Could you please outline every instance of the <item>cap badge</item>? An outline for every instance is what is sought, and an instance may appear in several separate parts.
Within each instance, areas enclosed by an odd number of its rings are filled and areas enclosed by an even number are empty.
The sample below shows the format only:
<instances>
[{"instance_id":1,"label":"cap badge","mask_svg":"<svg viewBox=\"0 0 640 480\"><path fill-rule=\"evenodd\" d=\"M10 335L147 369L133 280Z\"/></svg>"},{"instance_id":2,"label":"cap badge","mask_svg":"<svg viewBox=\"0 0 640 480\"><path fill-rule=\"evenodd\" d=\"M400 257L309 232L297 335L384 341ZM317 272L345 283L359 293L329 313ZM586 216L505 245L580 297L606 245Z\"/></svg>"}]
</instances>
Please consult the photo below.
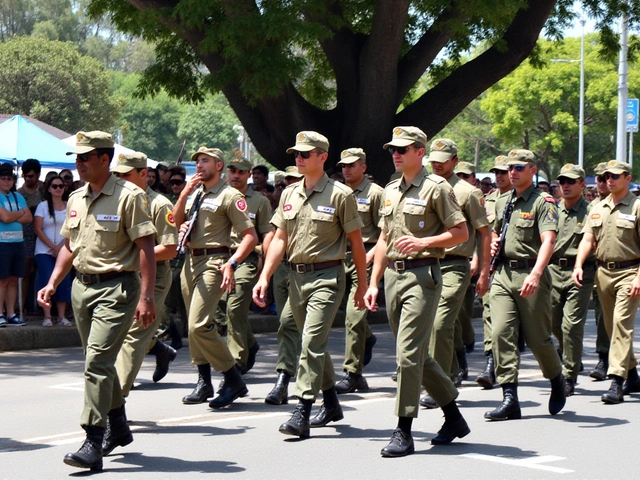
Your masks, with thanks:
<instances>
[{"instance_id":1,"label":"cap badge","mask_svg":"<svg viewBox=\"0 0 640 480\"><path fill-rule=\"evenodd\" d=\"M393 131L394 136L400 136L402 134L402 130L403 129L398 128L394 129L394 133Z\"/></svg>"}]
</instances>

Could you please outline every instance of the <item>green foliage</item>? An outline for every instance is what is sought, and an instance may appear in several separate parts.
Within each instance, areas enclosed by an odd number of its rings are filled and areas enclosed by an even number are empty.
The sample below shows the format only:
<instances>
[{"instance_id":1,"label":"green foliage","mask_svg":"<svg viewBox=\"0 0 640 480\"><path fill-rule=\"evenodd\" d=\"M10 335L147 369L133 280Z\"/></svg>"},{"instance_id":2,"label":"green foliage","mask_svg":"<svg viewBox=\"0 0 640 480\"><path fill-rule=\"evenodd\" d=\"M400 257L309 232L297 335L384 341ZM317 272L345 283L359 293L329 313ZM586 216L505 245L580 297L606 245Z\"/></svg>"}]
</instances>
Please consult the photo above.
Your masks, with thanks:
<instances>
[{"instance_id":1,"label":"green foliage","mask_svg":"<svg viewBox=\"0 0 640 480\"><path fill-rule=\"evenodd\" d=\"M28 115L67 131L74 132L83 129L110 129L115 115L115 104L109 94L108 78L103 68L97 61L81 55L77 49L70 44L33 37L20 37L0 44L0 111L10 113Z\"/></svg>"}]
</instances>

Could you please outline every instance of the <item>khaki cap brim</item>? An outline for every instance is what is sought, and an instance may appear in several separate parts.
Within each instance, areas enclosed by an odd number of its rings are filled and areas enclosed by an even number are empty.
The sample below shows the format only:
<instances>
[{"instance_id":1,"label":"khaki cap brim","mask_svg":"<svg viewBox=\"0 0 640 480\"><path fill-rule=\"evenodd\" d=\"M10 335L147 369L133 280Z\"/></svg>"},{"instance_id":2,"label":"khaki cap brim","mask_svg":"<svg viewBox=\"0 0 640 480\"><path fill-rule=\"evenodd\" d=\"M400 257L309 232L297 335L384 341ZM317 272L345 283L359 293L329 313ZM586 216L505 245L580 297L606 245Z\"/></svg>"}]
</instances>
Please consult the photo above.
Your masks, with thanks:
<instances>
[{"instance_id":1,"label":"khaki cap brim","mask_svg":"<svg viewBox=\"0 0 640 480\"><path fill-rule=\"evenodd\" d=\"M509 160L507 163L508 166L513 165L526 165L531 162L518 160L513 159L515 160ZM547 180L542 180L545 181Z\"/></svg>"},{"instance_id":2,"label":"khaki cap brim","mask_svg":"<svg viewBox=\"0 0 640 480\"><path fill-rule=\"evenodd\" d=\"M578 179L582 178L579 174L567 172L568 173L562 173L562 174L557 176L556 178L559 179L563 177L573 179Z\"/></svg>"},{"instance_id":3,"label":"khaki cap brim","mask_svg":"<svg viewBox=\"0 0 640 480\"><path fill-rule=\"evenodd\" d=\"M111 172L124 174L128 173L134 169L135 167L124 165L118 165L110 170L113 171Z\"/></svg>"},{"instance_id":4,"label":"khaki cap brim","mask_svg":"<svg viewBox=\"0 0 640 480\"><path fill-rule=\"evenodd\" d=\"M490 169L489 171L491 174L494 170L504 172L508 172L508 168L505 164L505 166L495 166Z\"/></svg>"},{"instance_id":5,"label":"khaki cap brim","mask_svg":"<svg viewBox=\"0 0 640 480\"><path fill-rule=\"evenodd\" d=\"M223 162L223 160L216 155L213 154L208 152L198 151L200 152L196 152L191 156L191 160L195 162L198 155L205 155L218 161L219 162Z\"/></svg>"},{"instance_id":6,"label":"khaki cap brim","mask_svg":"<svg viewBox=\"0 0 640 480\"><path fill-rule=\"evenodd\" d=\"M292 147L288 148L286 151L287 154L291 154L295 152L306 152L311 151L317 148L316 146L305 144L297 144Z\"/></svg>"},{"instance_id":7,"label":"khaki cap brim","mask_svg":"<svg viewBox=\"0 0 640 480\"><path fill-rule=\"evenodd\" d=\"M343 158L335 165L348 164L352 164L360 160L360 157L356 156L348 156Z\"/></svg>"},{"instance_id":8,"label":"khaki cap brim","mask_svg":"<svg viewBox=\"0 0 640 480\"><path fill-rule=\"evenodd\" d=\"M432 162L444 163L452 158L455 155L447 152L436 151L430 152L430 153L427 161Z\"/></svg>"},{"instance_id":9,"label":"khaki cap brim","mask_svg":"<svg viewBox=\"0 0 640 480\"><path fill-rule=\"evenodd\" d=\"M629 173L625 170L620 168L611 167L613 168L606 168L604 171L604 173L608 172L609 173L618 174Z\"/></svg>"},{"instance_id":10,"label":"khaki cap brim","mask_svg":"<svg viewBox=\"0 0 640 480\"><path fill-rule=\"evenodd\" d=\"M415 141L410 139L395 139L390 142L383 145L383 149L387 149L390 147L406 147L411 145L415 143Z\"/></svg>"},{"instance_id":11,"label":"khaki cap brim","mask_svg":"<svg viewBox=\"0 0 640 480\"><path fill-rule=\"evenodd\" d=\"M73 155L82 154L90 152L97 149L94 147L89 145L87 146L75 146L73 151L66 152L66 155Z\"/></svg>"}]
</instances>

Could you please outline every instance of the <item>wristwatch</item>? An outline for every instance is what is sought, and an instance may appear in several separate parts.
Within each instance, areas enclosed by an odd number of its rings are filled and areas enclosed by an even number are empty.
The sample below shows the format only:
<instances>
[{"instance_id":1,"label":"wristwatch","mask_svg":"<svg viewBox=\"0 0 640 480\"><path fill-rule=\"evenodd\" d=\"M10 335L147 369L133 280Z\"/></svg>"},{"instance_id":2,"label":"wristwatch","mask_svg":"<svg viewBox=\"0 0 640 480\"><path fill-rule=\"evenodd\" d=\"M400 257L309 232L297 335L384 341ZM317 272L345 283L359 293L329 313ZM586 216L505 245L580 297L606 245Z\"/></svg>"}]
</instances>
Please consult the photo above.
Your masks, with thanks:
<instances>
[{"instance_id":1,"label":"wristwatch","mask_svg":"<svg viewBox=\"0 0 640 480\"><path fill-rule=\"evenodd\" d=\"M229 259L227 263L232 266L233 271L237 271L236 270L238 266L238 262L234 260L230 259Z\"/></svg>"}]
</instances>

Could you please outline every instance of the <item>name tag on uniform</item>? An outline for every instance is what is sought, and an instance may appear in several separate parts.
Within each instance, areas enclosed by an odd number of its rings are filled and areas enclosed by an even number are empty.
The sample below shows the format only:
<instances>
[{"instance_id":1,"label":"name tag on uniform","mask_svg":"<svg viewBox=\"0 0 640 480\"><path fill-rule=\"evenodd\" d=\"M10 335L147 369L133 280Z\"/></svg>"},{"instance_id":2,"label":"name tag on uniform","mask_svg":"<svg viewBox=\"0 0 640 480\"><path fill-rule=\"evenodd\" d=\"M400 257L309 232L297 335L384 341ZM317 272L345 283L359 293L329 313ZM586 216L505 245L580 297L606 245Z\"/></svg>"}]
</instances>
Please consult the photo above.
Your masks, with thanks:
<instances>
[{"instance_id":1,"label":"name tag on uniform","mask_svg":"<svg viewBox=\"0 0 640 480\"><path fill-rule=\"evenodd\" d=\"M117 215L112 215L98 214L97 216L97 220L100 221L119 222L121 218L121 216Z\"/></svg>"},{"instance_id":2,"label":"name tag on uniform","mask_svg":"<svg viewBox=\"0 0 640 480\"><path fill-rule=\"evenodd\" d=\"M418 199L410 198L406 200L406 204L409 205L427 206L427 201Z\"/></svg>"},{"instance_id":3,"label":"name tag on uniform","mask_svg":"<svg viewBox=\"0 0 640 480\"><path fill-rule=\"evenodd\" d=\"M367 198L357 198L356 200L358 204L370 204L370 200Z\"/></svg>"},{"instance_id":4,"label":"name tag on uniform","mask_svg":"<svg viewBox=\"0 0 640 480\"><path fill-rule=\"evenodd\" d=\"M250 219L254 220L256 216L255 213L248 212L248 215Z\"/></svg>"},{"instance_id":5,"label":"name tag on uniform","mask_svg":"<svg viewBox=\"0 0 640 480\"><path fill-rule=\"evenodd\" d=\"M211 206L209 207L219 206L223 203L220 202L222 201L218 199L206 198L208 199L204 199L202 203L203 206Z\"/></svg>"},{"instance_id":6,"label":"name tag on uniform","mask_svg":"<svg viewBox=\"0 0 640 480\"><path fill-rule=\"evenodd\" d=\"M636 215L622 214L621 212L619 215L619 218L625 220L635 222L636 220Z\"/></svg>"},{"instance_id":7,"label":"name tag on uniform","mask_svg":"<svg viewBox=\"0 0 640 480\"><path fill-rule=\"evenodd\" d=\"M326 206L318 206L317 209L318 212L326 213L328 214L332 214L332 216L335 212L335 208L330 207Z\"/></svg>"}]
</instances>

